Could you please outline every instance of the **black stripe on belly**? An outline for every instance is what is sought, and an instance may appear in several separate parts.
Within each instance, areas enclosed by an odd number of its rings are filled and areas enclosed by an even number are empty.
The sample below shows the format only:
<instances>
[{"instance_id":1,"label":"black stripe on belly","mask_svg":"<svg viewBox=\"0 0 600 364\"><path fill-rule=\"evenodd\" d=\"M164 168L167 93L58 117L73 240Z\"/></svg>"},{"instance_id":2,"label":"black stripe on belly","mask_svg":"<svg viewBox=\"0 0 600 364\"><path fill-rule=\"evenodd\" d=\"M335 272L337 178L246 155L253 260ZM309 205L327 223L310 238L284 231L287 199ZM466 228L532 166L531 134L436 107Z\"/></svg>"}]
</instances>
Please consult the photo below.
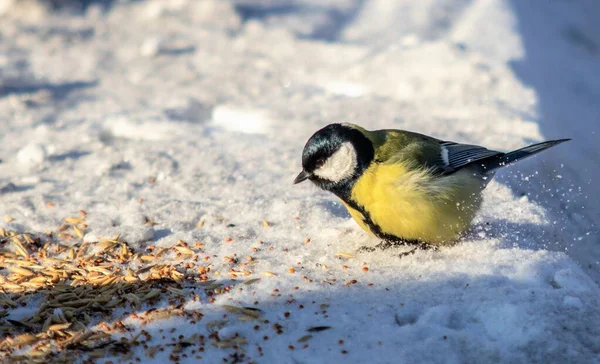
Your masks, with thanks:
<instances>
[{"instance_id":1,"label":"black stripe on belly","mask_svg":"<svg viewBox=\"0 0 600 364\"><path fill-rule=\"evenodd\" d=\"M363 222L368 226L372 233L380 239L394 244L395 245L408 245L425 246L429 245L428 243L421 241L417 239L407 239L388 234L382 231L381 227L374 223L369 214L363 207L353 201L349 197L343 200L351 207L356 210L361 214L363 218Z\"/></svg>"}]
</instances>

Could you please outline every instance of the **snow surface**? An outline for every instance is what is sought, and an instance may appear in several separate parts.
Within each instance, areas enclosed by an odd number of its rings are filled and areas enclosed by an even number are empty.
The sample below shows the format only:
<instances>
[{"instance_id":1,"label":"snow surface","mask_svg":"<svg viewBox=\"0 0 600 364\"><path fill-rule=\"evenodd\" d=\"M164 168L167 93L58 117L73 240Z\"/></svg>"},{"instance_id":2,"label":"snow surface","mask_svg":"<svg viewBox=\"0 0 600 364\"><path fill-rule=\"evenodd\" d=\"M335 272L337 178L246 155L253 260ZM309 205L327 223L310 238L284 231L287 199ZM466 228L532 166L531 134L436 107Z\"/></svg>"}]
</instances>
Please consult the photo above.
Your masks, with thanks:
<instances>
[{"instance_id":1,"label":"snow surface","mask_svg":"<svg viewBox=\"0 0 600 364\"><path fill-rule=\"evenodd\" d=\"M385 362L504 363L557 362L600 363L600 236L596 222L600 217L600 204L595 189L600 176L598 140L600 107L600 26L596 20L600 5L593 1L566 2L479 0L407 1L314 0L156 1L78 2L50 11L46 3L6 1L0 6L0 212L2 229L42 233L56 228L64 218L85 209L88 228L83 242L119 234L136 249L174 246L179 240L204 242L206 253L215 257L211 269L234 288L211 303L205 298L186 301L186 310L200 310L205 316L194 325L178 317L155 321L143 327L153 338L149 345L171 342L174 337L216 332L221 339L243 336L249 342L238 349L207 346L200 356L208 362L234 362L234 352L245 352L244 361L279 363ZM398 258L395 251L356 254L357 247L377 243L361 232L334 197L307 184L292 186L304 143L314 131L330 122L354 122L369 128L403 128L450 140L507 150L547 139L570 137L574 140L502 171L486 190L484 205L469 236L455 247ZM232 281L224 276L230 265L222 257L254 257L252 275ZM223 309L224 305L253 306L263 311L260 323L240 321ZM140 346L133 353L145 362L166 362L169 350L149 358ZM33 298L22 308L7 311L17 321L40 304ZM115 309L111 317L141 330L139 323ZM308 327L331 326L306 338ZM250 285L234 284L252 278L262 278ZM271 326L281 324L281 335ZM157 225L145 226L148 217Z\"/></svg>"}]
</instances>

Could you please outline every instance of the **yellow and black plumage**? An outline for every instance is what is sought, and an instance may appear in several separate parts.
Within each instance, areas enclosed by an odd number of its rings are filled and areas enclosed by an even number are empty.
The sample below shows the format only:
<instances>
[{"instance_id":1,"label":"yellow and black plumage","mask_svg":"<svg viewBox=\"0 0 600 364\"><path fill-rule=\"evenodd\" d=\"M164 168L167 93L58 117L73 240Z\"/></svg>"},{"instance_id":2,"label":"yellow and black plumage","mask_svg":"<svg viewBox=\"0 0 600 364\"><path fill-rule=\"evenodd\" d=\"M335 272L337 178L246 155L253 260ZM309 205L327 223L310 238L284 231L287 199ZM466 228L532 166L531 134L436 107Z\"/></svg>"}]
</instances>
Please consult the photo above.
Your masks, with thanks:
<instances>
[{"instance_id":1,"label":"yellow and black plumage","mask_svg":"<svg viewBox=\"0 0 600 364\"><path fill-rule=\"evenodd\" d=\"M470 228L473 219L481 204L481 193L499 168L568 140L564 139L540 143L507 153L487 149L483 147L444 141L420 134L401 130L383 130L369 131L354 124L330 124L314 134L305 145L302 157L303 170L293 183L298 183L307 179L323 189L332 192L340 198L351 215L362 228L386 242L437 246L452 243Z\"/></svg>"}]
</instances>

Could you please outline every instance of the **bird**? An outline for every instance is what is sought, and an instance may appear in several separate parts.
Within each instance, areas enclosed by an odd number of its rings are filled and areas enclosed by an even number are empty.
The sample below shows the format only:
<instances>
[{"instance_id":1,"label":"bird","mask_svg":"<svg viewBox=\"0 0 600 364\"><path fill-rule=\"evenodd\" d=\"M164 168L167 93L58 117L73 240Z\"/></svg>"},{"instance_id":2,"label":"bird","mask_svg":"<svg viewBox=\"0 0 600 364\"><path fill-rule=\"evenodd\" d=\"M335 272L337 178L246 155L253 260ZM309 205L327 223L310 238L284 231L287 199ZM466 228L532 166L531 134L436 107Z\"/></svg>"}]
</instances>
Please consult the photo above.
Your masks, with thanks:
<instances>
[{"instance_id":1,"label":"bird","mask_svg":"<svg viewBox=\"0 0 600 364\"><path fill-rule=\"evenodd\" d=\"M505 153L480 146L446 141L422 134L399 129L368 130L358 125L349 123L332 123L314 133L306 143L302 153L302 170L294 180L294 185L308 180L318 187L337 196L360 227L381 241L376 248L387 248L398 245L409 245L425 249L455 244L471 228L473 219L481 206L483 191L499 169L569 140L565 139L550 140ZM362 247L368 251L376 250L371 247Z\"/></svg>"}]
</instances>

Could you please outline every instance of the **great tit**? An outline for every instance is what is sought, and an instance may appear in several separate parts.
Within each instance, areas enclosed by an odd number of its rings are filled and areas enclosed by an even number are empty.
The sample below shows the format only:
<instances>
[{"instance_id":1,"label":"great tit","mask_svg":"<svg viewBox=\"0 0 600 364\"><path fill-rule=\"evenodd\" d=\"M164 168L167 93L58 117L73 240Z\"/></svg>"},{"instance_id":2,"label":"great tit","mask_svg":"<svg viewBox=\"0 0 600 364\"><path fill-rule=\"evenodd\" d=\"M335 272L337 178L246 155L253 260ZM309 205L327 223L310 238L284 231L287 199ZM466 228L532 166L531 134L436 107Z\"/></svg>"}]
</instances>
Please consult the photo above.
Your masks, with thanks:
<instances>
[{"instance_id":1,"label":"great tit","mask_svg":"<svg viewBox=\"0 0 600 364\"><path fill-rule=\"evenodd\" d=\"M315 133L304 146L302 157L302 172L294 179L294 184L309 180L319 187L339 197L355 221L365 230L383 241L380 246L400 244L435 247L453 243L470 228L473 219L481 204L482 192L494 175L497 169L569 140L563 139L544 142L506 153L492 150L479 146L455 143L408 131L392 129L369 131L356 124L329 124Z\"/></svg>"}]
</instances>

